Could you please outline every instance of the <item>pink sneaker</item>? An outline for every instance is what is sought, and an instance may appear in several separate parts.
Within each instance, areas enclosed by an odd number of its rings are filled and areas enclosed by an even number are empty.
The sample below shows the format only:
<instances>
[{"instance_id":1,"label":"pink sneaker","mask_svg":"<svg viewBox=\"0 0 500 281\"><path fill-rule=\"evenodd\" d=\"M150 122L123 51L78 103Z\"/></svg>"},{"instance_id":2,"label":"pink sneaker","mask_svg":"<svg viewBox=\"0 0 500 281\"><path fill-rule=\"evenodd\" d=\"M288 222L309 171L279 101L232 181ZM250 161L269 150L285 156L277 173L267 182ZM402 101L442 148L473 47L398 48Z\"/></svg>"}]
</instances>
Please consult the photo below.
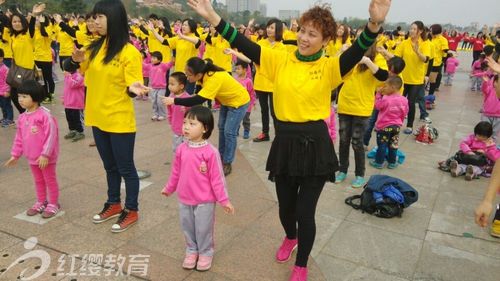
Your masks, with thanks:
<instances>
[{"instance_id":1,"label":"pink sneaker","mask_svg":"<svg viewBox=\"0 0 500 281\"><path fill-rule=\"evenodd\" d=\"M294 266L289 281L307 281L308 270L307 267Z\"/></svg>"},{"instance_id":2,"label":"pink sneaker","mask_svg":"<svg viewBox=\"0 0 500 281\"><path fill-rule=\"evenodd\" d=\"M185 258L183 262L182 267L185 269L191 270L195 268L196 266L197 258L198 260L198 255L196 254L186 254Z\"/></svg>"},{"instance_id":3,"label":"pink sneaker","mask_svg":"<svg viewBox=\"0 0 500 281\"><path fill-rule=\"evenodd\" d=\"M199 257L196 268L199 271L206 271L210 269L212 264L213 256L199 256Z\"/></svg>"},{"instance_id":4,"label":"pink sneaker","mask_svg":"<svg viewBox=\"0 0 500 281\"><path fill-rule=\"evenodd\" d=\"M281 263L285 263L286 262L290 259L293 252L297 247L298 242L296 238L291 240L285 237L285 238L282 244L278 250L276 254L276 258L277 262Z\"/></svg>"},{"instance_id":5,"label":"pink sneaker","mask_svg":"<svg viewBox=\"0 0 500 281\"><path fill-rule=\"evenodd\" d=\"M26 211L26 214L29 216L33 216L43 212L47 205L47 202L36 202L31 208Z\"/></svg>"},{"instance_id":6,"label":"pink sneaker","mask_svg":"<svg viewBox=\"0 0 500 281\"><path fill-rule=\"evenodd\" d=\"M59 212L60 206L59 204L48 204L42 213L42 218L49 218L53 217Z\"/></svg>"}]
</instances>

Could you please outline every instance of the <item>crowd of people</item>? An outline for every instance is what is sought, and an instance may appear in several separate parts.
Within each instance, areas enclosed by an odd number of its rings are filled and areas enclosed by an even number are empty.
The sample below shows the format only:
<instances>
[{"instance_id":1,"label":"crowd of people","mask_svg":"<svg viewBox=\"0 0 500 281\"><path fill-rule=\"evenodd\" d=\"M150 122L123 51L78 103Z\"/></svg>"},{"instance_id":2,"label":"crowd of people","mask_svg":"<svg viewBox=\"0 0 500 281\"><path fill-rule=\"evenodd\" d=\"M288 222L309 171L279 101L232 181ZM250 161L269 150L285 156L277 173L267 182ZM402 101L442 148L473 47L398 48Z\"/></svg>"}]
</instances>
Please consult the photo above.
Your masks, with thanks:
<instances>
[{"instance_id":1,"label":"crowd of people","mask_svg":"<svg viewBox=\"0 0 500 281\"><path fill-rule=\"evenodd\" d=\"M231 175L241 124L244 139L249 139L251 131L251 111L258 99L261 112L262 129L252 140L257 143L272 140L266 166L271 181L275 182L279 208L279 218L286 235L276 253L276 262L289 261L294 250L298 249L290 280L308 280L307 262L316 236L315 210L326 181L342 184L348 177L350 145L354 151L355 171L351 186L356 189L365 186L365 153L375 128L378 151L370 165L378 169L395 169L400 130L407 134L415 133L417 105L420 121L425 124L432 123L426 103L434 104L444 75L444 86L451 86L458 66L457 52L462 41L473 46L473 62L471 68L471 90L484 92L482 116L473 133L461 142L460 151L465 155L482 155L489 166L493 166L500 156L500 92L498 54L500 50L500 30L495 26L489 33L479 32L476 37L445 30L438 23L427 26L421 21L413 21L407 33L400 29L389 32L382 28L391 4L390 0L372 0L369 7L370 19L366 25L355 30L348 26L336 23L328 5L316 5L288 24L275 18L259 26L252 20L245 26L227 22L216 13L209 0L189 0L188 5L207 21L203 24L190 19L170 21L153 13L146 19L129 19L121 0L100 0L86 16L45 14L45 4L36 4L28 15L12 8L0 16L0 105L3 114L2 127L18 127L10 157L5 166L13 166L23 154L28 159L35 183L36 201L27 211L28 216L54 217L60 210L56 167L59 151L59 125L44 104L50 104L60 93L69 129L63 138L75 142L85 138L84 126L91 127L94 141L106 172L108 199L92 219L96 225L117 217L111 228L112 233L125 231L139 220L139 179L134 162L135 135L137 130L134 103L148 98L152 104L151 122L168 121L172 132L173 164L162 195L178 194L180 222L186 241L186 253L182 268L204 271L210 269L214 253L214 210L217 202L230 214L234 213L224 177ZM488 172L484 165L465 164L454 159L447 163L452 176L465 175L469 181ZM477 213L481 226L486 225L500 174L497 164L493 171L489 192ZM60 67L64 74L63 92L55 94L55 67ZM218 112L218 148L208 141L215 126L214 112ZM500 238L500 211L496 212L491 234ZM120 184L125 181L126 197L122 208ZM338 158L333 144L338 140L339 146ZM20 115L15 121L12 104ZM269 131L272 118L274 134Z\"/></svg>"}]
</instances>

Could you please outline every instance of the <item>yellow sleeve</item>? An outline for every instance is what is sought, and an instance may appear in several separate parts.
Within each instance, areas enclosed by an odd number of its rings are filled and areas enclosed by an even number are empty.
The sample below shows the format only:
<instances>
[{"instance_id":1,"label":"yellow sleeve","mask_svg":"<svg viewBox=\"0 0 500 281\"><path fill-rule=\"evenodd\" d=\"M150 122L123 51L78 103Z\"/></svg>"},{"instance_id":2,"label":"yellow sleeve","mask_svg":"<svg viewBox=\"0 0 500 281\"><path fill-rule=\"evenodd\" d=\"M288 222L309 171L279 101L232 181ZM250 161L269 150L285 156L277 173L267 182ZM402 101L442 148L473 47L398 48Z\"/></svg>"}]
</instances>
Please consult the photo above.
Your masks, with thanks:
<instances>
[{"instance_id":1,"label":"yellow sleeve","mask_svg":"<svg viewBox=\"0 0 500 281\"><path fill-rule=\"evenodd\" d=\"M434 56L432 50L431 52L432 47L431 44L427 43L424 42L420 47L420 52L425 56L431 58Z\"/></svg>"},{"instance_id":2,"label":"yellow sleeve","mask_svg":"<svg viewBox=\"0 0 500 281\"><path fill-rule=\"evenodd\" d=\"M140 53L134 46L130 45L126 45L127 51L124 55L125 56L124 63L124 68L125 82L127 86L129 86L137 81L142 83L143 79L142 72L142 58Z\"/></svg>"},{"instance_id":3,"label":"yellow sleeve","mask_svg":"<svg viewBox=\"0 0 500 281\"><path fill-rule=\"evenodd\" d=\"M403 58L403 49L405 44L403 43L405 42L403 42L399 44L394 51L394 55L399 57L402 58Z\"/></svg>"},{"instance_id":4,"label":"yellow sleeve","mask_svg":"<svg viewBox=\"0 0 500 281\"><path fill-rule=\"evenodd\" d=\"M176 49L177 41L179 40L178 37L179 36L174 36L176 37L168 38L166 39L168 43L168 45L172 50Z\"/></svg>"},{"instance_id":5,"label":"yellow sleeve","mask_svg":"<svg viewBox=\"0 0 500 281\"><path fill-rule=\"evenodd\" d=\"M338 87L342 82L342 80L340 68L340 57L338 56L333 56L335 57L330 57L326 58L327 60L327 67L329 71L328 73L329 73L328 79L330 83L330 89L334 89ZM344 76L345 80L349 74L352 73L352 69L349 73Z\"/></svg>"},{"instance_id":6,"label":"yellow sleeve","mask_svg":"<svg viewBox=\"0 0 500 281\"><path fill-rule=\"evenodd\" d=\"M207 99L214 100L222 85L222 81L221 81L215 76L207 76L206 80L202 83L202 88L198 94L198 95Z\"/></svg>"},{"instance_id":7,"label":"yellow sleeve","mask_svg":"<svg viewBox=\"0 0 500 281\"><path fill-rule=\"evenodd\" d=\"M441 37L441 49L442 51L447 50L449 50L449 45L447 39L443 37Z\"/></svg>"}]
</instances>

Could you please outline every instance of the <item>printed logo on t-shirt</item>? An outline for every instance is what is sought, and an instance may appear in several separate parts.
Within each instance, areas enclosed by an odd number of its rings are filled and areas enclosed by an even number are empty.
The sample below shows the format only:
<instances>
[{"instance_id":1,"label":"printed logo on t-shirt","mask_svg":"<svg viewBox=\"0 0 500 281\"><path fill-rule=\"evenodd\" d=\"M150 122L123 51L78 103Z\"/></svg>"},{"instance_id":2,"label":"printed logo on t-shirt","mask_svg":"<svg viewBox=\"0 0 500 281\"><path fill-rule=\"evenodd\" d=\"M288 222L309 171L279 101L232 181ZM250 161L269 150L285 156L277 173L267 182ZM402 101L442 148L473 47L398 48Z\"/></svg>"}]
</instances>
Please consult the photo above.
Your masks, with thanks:
<instances>
[{"instance_id":1,"label":"printed logo on t-shirt","mask_svg":"<svg viewBox=\"0 0 500 281\"><path fill-rule=\"evenodd\" d=\"M31 128L31 132L32 134L36 134L40 131L39 130L37 126L32 126Z\"/></svg>"},{"instance_id":2,"label":"printed logo on t-shirt","mask_svg":"<svg viewBox=\"0 0 500 281\"><path fill-rule=\"evenodd\" d=\"M207 163L204 161L202 161L199 168L200 172L204 174L207 173L208 167L207 168Z\"/></svg>"}]
</instances>

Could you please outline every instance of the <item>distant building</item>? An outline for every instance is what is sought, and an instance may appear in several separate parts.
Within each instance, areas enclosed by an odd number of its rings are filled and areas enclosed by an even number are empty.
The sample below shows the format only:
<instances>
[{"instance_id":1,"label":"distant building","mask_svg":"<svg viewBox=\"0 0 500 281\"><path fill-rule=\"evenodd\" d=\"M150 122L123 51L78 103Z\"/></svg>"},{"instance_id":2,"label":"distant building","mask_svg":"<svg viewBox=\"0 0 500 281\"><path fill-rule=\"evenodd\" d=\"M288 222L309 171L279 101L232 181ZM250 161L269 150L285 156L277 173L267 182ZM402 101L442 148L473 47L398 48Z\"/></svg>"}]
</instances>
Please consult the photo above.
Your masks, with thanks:
<instances>
[{"instance_id":1,"label":"distant building","mask_svg":"<svg viewBox=\"0 0 500 281\"><path fill-rule=\"evenodd\" d=\"M260 0L226 0L227 11L230 12L242 12L247 10L251 12L252 13L256 11L260 11Z\"/></svg>"},{"instance_id":2,"label":"distant building","mask_svg":"<svg viewBox=\"0 0 500 281\"><path fill-rule=\"evenodd\" d=\"M264 17L267 17L267 5L265 3L261 3L260 6L259 11L260 9L260 15Z\"/></svg>"},{"instance_id":3,"label":"distant building","mask_svg":"<svg viewBox=\"0 0 500 281\"><path fill-rule=\"evenodd\" d=\"M279 10L279 19L283 20L298 19L300 16L300 11L298 10Z\"/></svg>"}]
</instances>

